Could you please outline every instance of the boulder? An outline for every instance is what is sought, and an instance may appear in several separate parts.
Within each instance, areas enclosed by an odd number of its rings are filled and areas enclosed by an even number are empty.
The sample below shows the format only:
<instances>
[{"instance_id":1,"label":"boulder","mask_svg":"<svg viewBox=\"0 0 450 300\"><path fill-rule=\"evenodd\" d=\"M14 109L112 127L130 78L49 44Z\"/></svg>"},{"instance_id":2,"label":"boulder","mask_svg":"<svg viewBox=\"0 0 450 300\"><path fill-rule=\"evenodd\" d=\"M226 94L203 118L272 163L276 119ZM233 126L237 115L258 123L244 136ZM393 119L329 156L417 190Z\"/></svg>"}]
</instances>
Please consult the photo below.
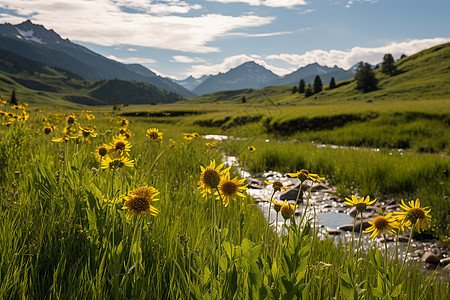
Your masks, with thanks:
<instances>
[{"instance_id":1,"label":"boulder","mask_svg":"<svg viewBox=\"0 0 450 300\"><path fill-rule=\"evenodd\" d=\"M435 253L428 251L422 255L421 260L425 262L430 264L437 265L440 263L440 259L439 258Z\"/></svg>"},{"instance_id":2,"label":"boulder","mask_svg":"<svg viewBox=\"0 0 450 300\"><path fill-rule=\"evenodd\" d=\"M353 227L353 224L345 224L340 226L339 225L338 229L346 231L352 231ZM355 232L359 232L360 231L361 223L360 221L357 221L355 225ZM363 230L364 230L371 226L368 222L364 221L362 225Z\"/></svg>"},{"instance_id":3,"label":"boulder","mask_svg":"<svg viewBox=\"0 0 450 300\"><path fill-rule=\"evenodd\" d=\"M330 235L339 235L341 234L340 230L334 228L328 227L327 228L327 234Z\"/></svg>"},{"instance_id":4,"label":"boulder","mask_svg":"<svg viewBox=\"0 0 450 300\"><path fill-rule=\"evenodd\" d=\"M248 188L251 189L260 189L264 188L265 184L260 180L254 178L248 177L246 180L248 184Z\"/></svg>"},{"instance_id":5,"label":"boulder","mask_svg":"<svg viewBox=\"0 0 450 300\"><path fill-rule=\"evenodd\" d=\"M446 257L448 258L444 258L440 260L441 265L446 266L450 264L450 257Z\"/></svg>"},{"instance_id":6,"label":"boulder","mask_svg":"<svg viewBox=\"0 0 450 300\"><path fill-rule=\"evenodd\" d=\"M293 200L295 201L297 197L299 191L298 187L294 187L294 188L289 189L284 192L280 195L280 200L284 201L285 200ZM303 190L302 190L299 197L298 202L299 203L303 202L302 201L303 195Z\"/></svg>"}]
</instances>

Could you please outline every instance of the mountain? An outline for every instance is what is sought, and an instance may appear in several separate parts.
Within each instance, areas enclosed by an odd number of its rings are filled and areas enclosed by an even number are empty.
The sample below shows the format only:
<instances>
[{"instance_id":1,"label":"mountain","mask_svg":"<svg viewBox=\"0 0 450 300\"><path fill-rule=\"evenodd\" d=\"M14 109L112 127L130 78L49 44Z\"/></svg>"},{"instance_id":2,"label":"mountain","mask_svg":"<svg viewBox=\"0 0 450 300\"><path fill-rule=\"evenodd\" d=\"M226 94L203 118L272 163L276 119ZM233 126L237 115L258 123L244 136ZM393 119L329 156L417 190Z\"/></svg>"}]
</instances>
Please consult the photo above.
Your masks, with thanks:
<instances>
[{"instance_id":1,"label":"mountain","mask_svg":"<svg viewBox=\"0 0 450 300\"><path fill-rule=\"evenodd\" d=\"M202 83L212 75L204 75L199 78L194 78L193 76L189 76L188 78L181 80L177 80L173 79L174 82L182 86L190 91L193 91L196 87Z\"/></svg>"},{"instance_id":2,"label":"mountain","mask_svg":"<svg viewBox=\"0 0 450 300\"><path fill-rule=\"evenodd\" d=\"M268 70L260 65L259 65L252 61L243 64L225 73L220 73L210 77L203 82L194 89L193 92L200 95L226 90L231 90L251 88L258 88L274 80L279 76Z\"/></svg>"},{"instance_id":3,"label":"mountain","mask_svg":"<svg viewBox=\"0 0 450 300\"><path fill-rule=\"evenodd\" d=\"M151 84L157 87L187 97L195 96L192 92L166 78L161 77L141 65L135 64L125 64L109 59L86 48L61 37L52 30L48 30L41 25L37 25L28 20L18 25L4 24L0 24L0 49L11 51L25 57L45 64L51 67L55 67L67 70L88 80L113 79L120 79L144 82Z\"/></svg>"},{"instance_id":4,"label":"mountain","mask_svg":"<svg viewBox=\"0 0 450 300\"><path fill-rule=\"evenodd\" d=\"M356 89L356 80L349 79L336 82L336 88L329 90L327 82L323 82L325 87L321 92L310 97L306 97L304 93L292 93L292 86L270 86L260 89L233 91L224 91L196 97L183 101L190 104L199 103L225 103L242 104L244 110L246 105L252 105L256 103L263 103L272 105L315 104L319 105L340 104L353 102L368 103L374 103L373 105L383 105L383 101L420 100L426 101L431 100L448 100L441 105L443 111L449 106L450 94L450 43L446 43L419 52L396 61L395 65L398 71L393 75L382 74L382 68L373 69L378 82L378 88L374 91L364 93ZM241 102L242 96L246 97L246 103ZM448 122L448 117L441 122ZM416 117L411 115L412 119Z\"/></svg>"},{"instance_id":5,"label":"mountain","mask_svg":"<svg viewBox=\"0 0 450 300\"><path fill-rule=\"evenodd\" d=\"M11 93L15 89L17 97L20 101L42 105L48 105L74 107L73 103L88 105L123 104L144 104L171 103L183 99L180 95L160 89L148 83L118 79L89 81L69 71L58 68L53 68L41 63L16 54L16 53L0 49L0 93L7 98Z\"/></svg>"},{"instance_id":6,"label":"mountain","mask_svg":"<svg viewBox=\"0 0 450 300\"><path fill-rule=\"evenodd\" d=\"M354 69L345 70L336 66L332 68L326 66L322 66L317 63L314 63L300 68L294 72L269 82L269 85L298 85L300 80L303 79L306 84L311 84L314 82L314 78L319 75L323 83L324 84L328 84L333 76L335 81L339 81L349 79L354 77L356 73Z\"/></svg>"}]
</instances>

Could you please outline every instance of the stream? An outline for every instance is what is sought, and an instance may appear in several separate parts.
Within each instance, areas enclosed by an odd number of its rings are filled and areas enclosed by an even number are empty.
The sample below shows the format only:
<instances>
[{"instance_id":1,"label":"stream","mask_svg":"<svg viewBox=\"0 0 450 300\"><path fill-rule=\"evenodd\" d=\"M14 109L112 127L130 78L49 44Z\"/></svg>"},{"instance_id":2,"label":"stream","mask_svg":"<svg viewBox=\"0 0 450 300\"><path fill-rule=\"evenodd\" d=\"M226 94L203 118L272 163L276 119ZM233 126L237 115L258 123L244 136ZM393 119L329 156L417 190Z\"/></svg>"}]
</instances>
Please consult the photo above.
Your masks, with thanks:
<instances>
[{"instance_id":1,"label":"stream","mask_svg":"<svg viewBox=\"0 0 450 300\"><path fill-rule=\"evenodd\" d=\"M319 238L333 238L336 243L348 244L350 241L356 209L344 203L345 199L336 195L336 187L330 186L326 180L314 184L311 191L309 204L306 217L311 218L317 230ZM273 192L272 185L265 185L264 180L271 182L276 181L282 182L285 187L291 187L285 192L281 191L276 193L273 198L278 202L283 202L286 198L290 204L294 204L297 190L292 189L299 184L298 178L291 178L285 174L273 170L258 174L251 174L240 166L237 157L223 155L222 162L229 166L233 166L237 168L241 177L246 179L248 186L247 192L255 201L257 206L262 212L266 220L269 214L269 199ZM446 268L438 268L441 276L450 277L449 254L447 250L441 247L436 239L413 241L406 259L422 262L425 270L436 270L436 263L424 262L426 255L431 252L435 254L435 259L440 259L442 265L448 264ZM363 215L363 230L371 225L366 222L379 215L379 211L382 207L386 212L401 211L395 199L379 199L375 204L367 208ZM273 228L277 227L277 232L281 233L284 221L280 214L276 225L276 212L272 209L269 222ZM406 252L409 235L401 234L399 237L398 250L400 260L402 253ZM296 221L299 221L304 210L309 188L304 186L304 202L300 202L295 214ZM369 234L363 234L362 240L362 247L367 250L371 245L372 240L368 238ZM395 237L387 237L388 251L392 252L395 246ZM219 135L206 135L204 139L224 140L230 137ZM377 238L375 243L380 250L384 250L384 238ZM357 224L355 231L355 246L359 236L359 228Z\"/></svg>"}]
</instances>

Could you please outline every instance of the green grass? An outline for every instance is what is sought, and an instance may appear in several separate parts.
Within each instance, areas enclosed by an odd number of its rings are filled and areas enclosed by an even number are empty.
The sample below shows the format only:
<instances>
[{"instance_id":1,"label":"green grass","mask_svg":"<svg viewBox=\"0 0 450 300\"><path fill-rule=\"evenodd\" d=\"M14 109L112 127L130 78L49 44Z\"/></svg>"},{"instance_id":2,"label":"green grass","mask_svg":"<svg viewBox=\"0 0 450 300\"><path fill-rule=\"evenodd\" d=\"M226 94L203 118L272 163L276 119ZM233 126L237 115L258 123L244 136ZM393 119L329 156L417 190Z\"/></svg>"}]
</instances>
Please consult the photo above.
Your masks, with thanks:
<instances>
[{"instance_id":1,"label":"green grass","mask_svg":"<svg viewBox=\"0 0 450 300\"><path fill-rule=\"evenodd\" d=\"M450 293L446 282L420 270L417 266L408 263L403 269L396 260L388 259L384 262L380 251L360 254L360 260L354 259L343 244L335 245L332 239L319 240L308 225L288 227L289 234L279 239L271 229L268 244L264 244L266 223L252 199L248 196L223 209L217 200L217 213L213 213L210 199L203 199L197 187L201 166L207 166L212 158L220 162L221 153L207 148L204 140L198 138L188 142L181 137L192 128L180 122L153 123L153 118L132 117L129 128L132 132L130 158L136 162L133 168L125 167L116 172L101 169L93 154L97 146L110 142L119 130L118 119L97 111L95 121L88 121L79 112L77 123L82 126L95 125L99 135L88 142L55 143L50 140L60 135L65 123L64 117L34 111L26 124L17 123L0 129L0 281L0 298L49 298L122 299L127 298L150 299L233 299L291 299L295 298L316 299L345 298L350 294L371 299L380 293L396 295L403 299L446 299ZM343 164L333 160L329 153L316 153L307 145L308 155L302 157L295 145L260 143L247 164L255 171L270 165L284 170L306 166L325 175L333 182L363 180L360 187L370 189L374 179L389 183L393 190L398 183L403 188L422 180L438 180L437 173L445 164L436 157L414 156L396 157L394 165L382 167L391 161L383 156L368 175L358 164L376 159L361 154L353 164L345 152L336 155L347 159ZM145 184L160 190L159 201L152 203L161 211L156 217L130 218L122 208L123 201L111 206L106 202ZM165 133L161 144L145 141L145 129L157 127ZM216 214L222 220L220 245L210 228ZM56 132L44 136L41 129L48 121L57 126ZM241 151L245 143L236 144L236 151ZM175 147L170 147L169 139L175 140ZM407 161L413 164L404 170ZM268 163L269 158L279 160Z\"/></svg>"}]
</instances>

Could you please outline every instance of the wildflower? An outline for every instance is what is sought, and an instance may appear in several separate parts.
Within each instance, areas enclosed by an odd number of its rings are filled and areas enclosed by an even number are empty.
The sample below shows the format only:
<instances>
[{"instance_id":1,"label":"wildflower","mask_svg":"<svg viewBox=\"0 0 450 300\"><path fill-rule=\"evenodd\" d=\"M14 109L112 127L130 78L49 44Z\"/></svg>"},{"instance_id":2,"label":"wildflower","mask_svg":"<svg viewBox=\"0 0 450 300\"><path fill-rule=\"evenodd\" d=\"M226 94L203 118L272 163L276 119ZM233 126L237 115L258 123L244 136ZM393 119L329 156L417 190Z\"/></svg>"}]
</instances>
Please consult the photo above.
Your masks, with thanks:
<instances>
[{"instance_id":1,"label":"wildflower","mask_svg":"<svg viewBox=\"0 0 450 300\"><path fill-rule=\"evenodd\" d=\"M98 136L96 135L98 134L94 132L94 127L83 127L79 126L80 129L82 134L85 138L89 136L94 137Z\"/></svg>"},{"instance_id":2,"label":"wildflower","mask_svg":"<svg viewBox=\"0 0 450 300\"><path fill-rule=\"evenodd\" d=\"M429 214L430 210L427 210L428 207L420 208L420 201L418 198L414 201L409 201L409 206L405 203L403 199L401 200L402 204L398 205L405 211L403 212L394 212L397 216L395 218L405 226L408 227L412 226L416 228L419 233L427 228L427 225L431 218Z\"/></svg>"},{"instance_id":3,"label":"wildflower","mask_svg":"<svg viewBox=\"0 0 450 300\"><path fill-rule=\"evenodd\" d=\"M250 152L253 152L257 149L253 146L249 146L248 149Z\"/></svg>"},{"instance_id":4,"label":"wildflower","mask_svg":"<svg viewBox=\"0 0 450 300\"><path fill-rule=\"evenodd\" d=\"M281 214L284 219L287 220L293 217L295 212L296 206L292 204L286 204L281 207Z\"/></svg>"},{"instance_id":5,"label":"wildflower","mask_svg":"<svg viewBox=\"0 0 450 300\"><path fill-rule=\"evenodd\" d=\"M101 163L101 167L102 169L106 169L108 168L112 170L118 169L124 167L122 166L133 167L134 165L134 160L131 160L127 157L123 157L123 156L116 158L113 159L108 156L106 156L104 160L103 159Z\"/></svg>"},{"instance_id":6,"label":"wildflower","mask_svg":"<svg viewBox=\"0 0 450 300\"><path fill-rule=\"evenodd\" d=\"M66 123L69 125L71 125L75 123L76 119L76 118L74 114L70 114L70 115L66 117Z\"/></svg>"},{"instance_id":7,"label":"wildflower","mask_svg":"<svg viewBox=\"0 0 450 300\"><path fill-rule=\"evenodd\" d=\"M271 202L274 204L274 210L278 213L279 213L282 207L286 205L287 201L286 199L283 203L280 203L276 201L272 198Z\"/></svg>"},{"instance_id":8,"label":"wildflower","mask_svg":"<svg viewBox=\"0 0 450 300\"><path fill-rule=\"evenodd\" d=\"M144 186L137 189L133 191L126 196L126 200L124 206L121 208L128 210L128 212L136 215L149 213L155 217L160 211L153 206L152 207L152 203L159 200L155 198L159 193L156 189L152 187L148 187Z\"/></svg>"},{"instance_id":9,"label":"wildflower","mask_svg":"<svg viewBox=\"0 0 450 300\"><path fill-rule=\"evenodd\" d=\"M130 124L129 120L128 120L124 118L122 118L120 124L123 126L128 126Z\"/></svg>"},{"instance_id":10,"label":"wildflower","mask_svg":"<svg viewBox=\"0 0 450 300\"><path fill-rule=\"evenodd\" d=\"M44 133L48 135L49 134L55 130L55 127L51 125L47 126L46 125L43 129Z\"/></svg>"},{"instance_id":11,"label":"wildflower","mask_svg":"<svg viewBox=\"0 0 450 300\"><path fill-rule=\"evenodd\" d=\"M283 186L283 183L279 181L269 182L265 180L264 182L267 184L272 184L272 186L275 192L283 190L284 192L287 188Z\"/></svg>"},{"instance_id":12,"label":"wildflower","mask_svg":"<svg viewBox=\"0 0 450 300\"><path fill-rule=\"evenodd\" d=\"M147 137L151 140L159 143L160 142L161 142L163 137L163 133L161 132L159 132L159 130L155 128L150 128L152 129L148 129L146 132Z\"/></svg>"},{"instance_id":13,"label":"wildflower","mask_svg":"<svg viewBox=\"0 0 450 300\"><path fill-rule=\"evenodd\" d=\"M352 195L352 199L346 198L345 204L355 206L358 212L358 213L362 213L366 208L367 206L371 205L376 202L376 198L372 201L370 201L370 196L365 197L367 198L362 197L362 198L358 200L356 197L357 196Z\"/></svg>"},{"instance_id":14,"label":"wildflower","mask_svg":"<svg viewBox=\"0 0 450 300\"><path fill-rule=\"evenodd\" d=\"M217 188L221 195L217 192L214 194L218 196L216 199L220 199L220 195L223 197L223 203L226 208L229 204L230 200L234 200L237 196L244 198L245 198L245 196L241 191L247 190L247 184L244 184L245 179L242 179L238 180L237 177L230 179L230 174L227 172L224 178L219 184Z\"/></svg>"},{"instance_id":15,"label":"wildflower","mask_svg":"<svg viewBox=\"0 0 450 300\"><path fill-rule=\"evenodd\" d=\"M364 233L374 232L369 236L369 238L373 238L377 237L383 233L387 234L388 235L393 235L395 234L395 230L398 229L398 225L395 218L391 218L392 213L390 213L385 216L380 215L376 217L373 221L369 221L370 227L365 230Z\"/></svg>"},{"instance_id":16,"label":"wildflower","mask_svg":"<svg viewBox=\"0 0 450 300\"><path fill-rule=\"evenodd\" d=\"M289 173L287 174L291 177L296 177L302 182L309 179L313 181L321 181L325 179L324 177L321 177L317 174L313 174L308 171L304 169L300 170L295 173Z\"/></svg>"},{"instance_id":17,"label":"wildflower","mask_svg":"<svg viewBox=\"0 0 450 300\"><path fill-rule=\"evenodd\" d=\"M225 169L221 170L224 165L223 163L216 167L215 166L215 160L210 161L210 165L205 168L202 166L200 166L201 170L200 180L198 183L199 187L202 191L203 196L206 197L210 192L211 194L211 189L217 188L220 182L227 172L228 173L230 168Z\"/></svg>"},{"instance_id":18,"label":"wildflower","mask_svg":"<svg viewBox=\"0 0 450 300\"><path fill-rule=\"evenodd\" d=\"M111 152L117 152L120 154L128 154L129 151L132 146L125 138L121 136L117 136L117 137L113 139L113 141L110 146L111 146L110 149Z\"/></svg>"},{"instance_id":19,"label":"wildflower","mask_svg":"<svg viewBox=\"0 0 450 300\"><path fill-rule=\"evenodd\" d=\"M210 148L216 148L216 144L217 146L216 142L212 142L210 143L209 142L205 143L206 146Z\"/></svg>"},{"instance_id":20,"label":"wildflower","mask_svg":"<svg viewBox=\"0 0 450 300\"><path fill-rule=\"evenodd\" d=\"M95 157L98 161L102 161L107 155L110 150L110 147L107 145L105 144L98 147L97 148L95 152Z\"/></svg>"},{"instance_id":21,"label":"wildflower","mask_svg":"<svg viewBox=\"0 0 450 300\"><path fill-rule=\"evenodd\" d=\"M96 119L94 118L96 117L92 114L87 114L87 112L84 116L85 119L89 121Z\"/></svg>"},{"instance_id":22,"label":"wildflower","mask_svg":"<svg viewBox=\"0 0 450 300\"><path fill-rule=\"evenodd\" d=\"M189 141L200 136L198 133L194 132L195 133L183 133L184 135L184 139L188 141Z\"/></svg>"},{"instance_id":23,"label":"wildflower","mask_svg":"<svg viewBox=\"0 0 450 300\"><path fill-rule=\"evenodd\" d=\"M61 137L52 139L51 141L54 142L66 142L70 140L71 139L75 139L79 137L77 136L70 136L69 134L65 133L63 133L63 135Z\"/></svg>"}]
</instances>

